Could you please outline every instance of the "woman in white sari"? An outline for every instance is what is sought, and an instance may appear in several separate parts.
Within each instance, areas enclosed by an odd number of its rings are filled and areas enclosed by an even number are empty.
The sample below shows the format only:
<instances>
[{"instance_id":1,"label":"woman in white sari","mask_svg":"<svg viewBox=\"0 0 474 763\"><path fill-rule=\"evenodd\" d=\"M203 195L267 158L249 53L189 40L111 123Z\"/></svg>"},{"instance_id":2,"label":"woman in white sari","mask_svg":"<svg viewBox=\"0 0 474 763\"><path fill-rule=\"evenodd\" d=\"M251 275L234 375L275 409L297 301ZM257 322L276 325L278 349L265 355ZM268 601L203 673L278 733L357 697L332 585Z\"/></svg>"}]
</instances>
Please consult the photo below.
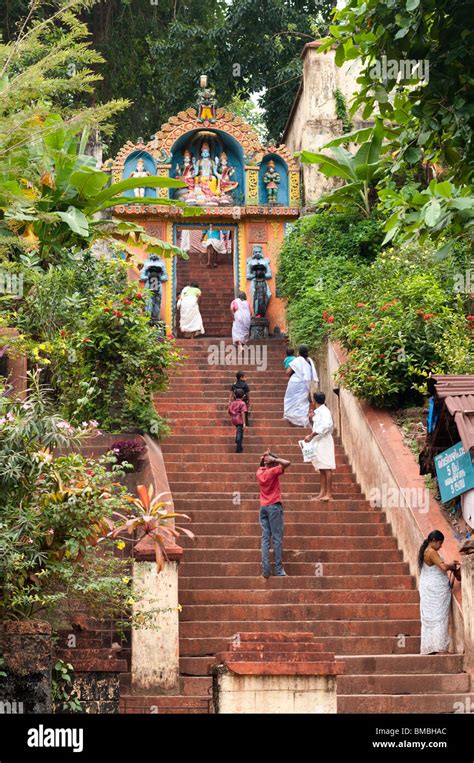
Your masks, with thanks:
<instances>
[{"instance_id":1,"label":"woman in white sari","mask_svg":"<svg viewBox=\"0 0 474 763\"><path fill-rule=\"evenodd\" d=\"M180 311L180 329L185 338L195 338L197 335L205 333L199 308L199 304L201 293L197 282L193 281L187 286L183 288L177 303L177 307Z\"/></svg>"},{"instance_id":2,"label":"woman in white sari","mask_svg":"<svg viewBox=\"0 0 474 763\"><path fill-rule=\"evenodd\" d=\"M439 530L434 530L428 536L420 547L418 560L420 571L419 591L420 595L421 637L420 654L448 653L449 643L448 627L451 599L451 587L447 574L448 570L455 572L459 567L459 563L455 560L450 564L446 564L438 552L444 541L444 536Z\"/></svg>"},{"instance_id":3,"label":"woman in white sari","mask_svg":"<svg viewBox=\"0 0 474 763\"><path fill-rule=\"evenodd\" d=\"M233 319L232 332L232 337L233 343L239 347L247 343L249 339L251 318L250 309L245 292L241 291L238 297L231 302L231 311Z\"/></svg>"},{"instance_id":4,"label":"woman in white sari","mask_svg":"<svg viewBox=\"0 0 474 763\"><path fill-rule=\"evenodd\" d=\"M309 427L309 419L310 395L317 391L318 377L313 361L308 356L308 347L302 344L298 349L298 357L293 360L289 365L287 372L289 379L284 401L284 418L295 426Z\"/></svg>"}]
</instances>

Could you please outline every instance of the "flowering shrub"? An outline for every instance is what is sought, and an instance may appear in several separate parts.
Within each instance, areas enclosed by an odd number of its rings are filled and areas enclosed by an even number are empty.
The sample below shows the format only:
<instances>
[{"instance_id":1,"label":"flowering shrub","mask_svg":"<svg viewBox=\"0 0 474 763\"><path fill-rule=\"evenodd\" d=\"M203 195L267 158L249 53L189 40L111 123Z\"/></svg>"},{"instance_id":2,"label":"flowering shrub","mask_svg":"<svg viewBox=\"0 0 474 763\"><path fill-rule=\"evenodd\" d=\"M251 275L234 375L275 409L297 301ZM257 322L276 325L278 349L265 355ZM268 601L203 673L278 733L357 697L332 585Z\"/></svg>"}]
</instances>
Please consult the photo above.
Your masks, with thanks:
<instances>
[{"instance_id":1,"label":"flowering shrub","mask_svg":"<svg viewBox=\"0 0 474 763\"><path fill-rule=\"evenodd\" d=\"M163 542L190 531L169 526L169 519L181 515L168 513L164 503L157 504L152 523L148 505L128 493L118 480L124 474L115 454L109 453L97 459L89 459L72 450L97 429L94 421L75 427L52 412L37 374L32 377L29 398L25 401L0 398L0 559L2 563L2 586L0 590L0 603L4 619L34 618L39 615L55 624L76 611L79 605L84 605L90 615L102 618L124 618L134 600L128 560L117 557L115 548L124 548L125 542L117 537L120 532L119 522L125 522L131 544L149 531L158 545L162 565ZM147 622L147 613L140 612L141 621Z\"/></svg>"},{"instance_id":2,"label":"flowering shrub","mask_svg":"<svg viewBox=\"0 0 474 763\"><path fill-rule=\"evenodd\" d=\"M340 254L326 256L319 238L307 238L304 256L307 275L301 272L301 264L294 265L299 273L300 285L289 296L288 316L292 343L305 341L316 351L326 336L340 341L348 353L348 360L340 367L336 380L359 397L366 399L378 406L402 405L426 390L426 377L432 373L474 373L474 357L471 351L473 322L468 314L469 296L456 290L460 275L469 270L469 253L460 247L449 259L436 263L430 249L413 246L380 252L372 262L357 255L350 261ZM281 258L286 261L290 254L285 245ZM295 252L291 251L292 261L297 260ZM312 281L318 271L320 280ZM301 246L301 235L296 239Z\"/></svg>"},{"instance_id":3,"label":"flowering shrub","mask_svg":"<svg viewBox=\"0 0 474 763\"><path fill-rule=\"evenodd\" d=\"M122 440L115 443L112 449L112 451L115 455L119 464L126 462L137 468L141 459L144 455L146 451L146 445L141 440Z\"/></svg>"},{"instance_id":4,"label":"flowering shrub","mask_svg":"<svg viewBox=\"0 0 474 763\"><path fill-rule=\"evenodd\" d=\"M58 409L75 426L87 419L96 419L102 428L111 431L145 431L160 438L168 432L167 424L154 410L152 395L167 386L167 372L178 359L179 354L170 338L160 339L144 312L144 296L135 283L127 285L126 275L127 265L120 260L108 261L91 257L86 253L81 261L52 269L46 273L32 275L24 302L16 317L16 325L23 334L30 360L42 369L42 380L52 388Z\"/></svg>"}]
</instances>

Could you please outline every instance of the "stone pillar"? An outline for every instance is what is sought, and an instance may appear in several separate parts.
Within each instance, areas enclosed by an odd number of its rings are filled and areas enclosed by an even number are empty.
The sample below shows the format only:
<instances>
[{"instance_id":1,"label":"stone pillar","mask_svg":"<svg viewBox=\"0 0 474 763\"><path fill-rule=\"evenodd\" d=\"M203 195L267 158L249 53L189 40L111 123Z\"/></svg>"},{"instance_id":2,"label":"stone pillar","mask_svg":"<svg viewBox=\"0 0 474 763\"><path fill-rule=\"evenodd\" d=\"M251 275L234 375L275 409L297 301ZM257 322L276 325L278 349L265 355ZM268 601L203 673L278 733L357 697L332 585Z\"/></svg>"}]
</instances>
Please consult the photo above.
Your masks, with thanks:
<instances>
[{"instance_id":1,"label":"stone pillar","mask_svg":"<svg viewBox=\"0 0 474 763\"><path fill-rule=\"evenodd\" d=\"M344 671L344 663L336 661L332 653L323 652L323 645L316 643L312 633L238 633L229 644L228 651L217 655L212 669L214 704L217 713L337 713L337 675Z\"/></svg>"},{"instance_id":2,"label":"stone pillar","mask_svg":"<svg viewBox=\"0 0 474 763\"><path fill-rule=\"evenodd\" d=\"M143 693L164 693L178 689L179 683L179 630L178 587L178 564L182 554L182 549L176 546L167 550L168 559L163 570L158 574L153 545L145 538L136 546L133 570L135 603L133 607L134 618L143 611L162 610L152 616L152 628L133 625L132 632L132 653L131 674L132 692Z\"/></svg>"},{"instance_id":3,"label":"stone pillar","mask_svg":"<svg viewBox=\"0 0 474 763\"><path fill-rule=\"evenodd\" d=\"M8 675L0 681L0 714L21 713L51 713L51 681L52 659L51 628L48 622L36 621L4 621L0 635L0 649L4 662L1 668Z\"/></svg>"},{"instance_id":4,"label":"stone pillar","mask_svg":"<svg viewBox=\"0 0 474 763\"><path fill-rule=\"evenodd\" d=\"M464 628L464 645L465 649L464 658L464 670L474 672L474 554L463 556L461 564L462 605Z\"/></svg>"}]
</instances>

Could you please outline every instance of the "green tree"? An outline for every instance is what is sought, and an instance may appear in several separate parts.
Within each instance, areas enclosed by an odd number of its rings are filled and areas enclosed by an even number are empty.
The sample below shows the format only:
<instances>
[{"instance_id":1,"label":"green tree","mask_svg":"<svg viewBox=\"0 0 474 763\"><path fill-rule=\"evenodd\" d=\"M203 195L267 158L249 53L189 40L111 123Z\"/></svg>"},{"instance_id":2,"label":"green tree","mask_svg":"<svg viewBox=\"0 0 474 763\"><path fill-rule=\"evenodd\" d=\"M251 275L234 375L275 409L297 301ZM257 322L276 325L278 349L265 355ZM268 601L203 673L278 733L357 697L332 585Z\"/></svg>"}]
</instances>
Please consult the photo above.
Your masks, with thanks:
<instances>
[{"instance_id":1,"label":"green tree","mask_svg":"<svg viewBox=\"0 0 474 763\"><path fill-rule=\"evenodd\" d=\"M443 256L450 252L454 238L471 236L474 222L474 199L472 193L472 175L474 167L473 138L473 97L472 50L474 43L474 29L468 22L473 10L472 0L406 0L401 4L393 0L348 0L344 7L337 11L326 44L319 50L323 52L332 45L336 45L336 64L340 66L346 61L357 58L362 60L362 71L358 80L360 89L352 105L352 111L362 107L364 119L379 111L384 120L391 161L377 187L387 216L386 242L397 236L399 240L448 238L442 249Z\"/></svg>"}]
</instances>

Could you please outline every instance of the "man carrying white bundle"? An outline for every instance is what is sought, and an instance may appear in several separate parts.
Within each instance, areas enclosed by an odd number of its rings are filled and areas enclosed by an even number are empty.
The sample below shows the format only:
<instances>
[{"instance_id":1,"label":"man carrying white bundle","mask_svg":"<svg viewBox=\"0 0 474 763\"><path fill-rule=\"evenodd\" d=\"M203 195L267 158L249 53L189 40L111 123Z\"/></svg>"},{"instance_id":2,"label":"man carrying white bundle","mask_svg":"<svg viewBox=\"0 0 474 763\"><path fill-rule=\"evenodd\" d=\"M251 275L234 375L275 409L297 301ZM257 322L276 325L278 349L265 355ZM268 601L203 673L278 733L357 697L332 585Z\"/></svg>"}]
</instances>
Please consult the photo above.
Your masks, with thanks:
<instances>
[{"instance_id":1,"label":"man carrying white bundle","mask_svg":"<svg viewBox=\"0 0 474 763\"><path fill-rule=\"evenodd\" d=\"M315 470L320 472L321 476L321 482L320 493L316 496L316 500L327 501L332 500L332 472L335 468L335 453L334 442L332 434L334 427L332 415L329 409L325 404L325 393L319 392L313 395L315 406L312 428L313 432L305 437L305 442L309 443L313 441L313 446L316 454L312 462Z\"/></svg>"}]
</instances>

